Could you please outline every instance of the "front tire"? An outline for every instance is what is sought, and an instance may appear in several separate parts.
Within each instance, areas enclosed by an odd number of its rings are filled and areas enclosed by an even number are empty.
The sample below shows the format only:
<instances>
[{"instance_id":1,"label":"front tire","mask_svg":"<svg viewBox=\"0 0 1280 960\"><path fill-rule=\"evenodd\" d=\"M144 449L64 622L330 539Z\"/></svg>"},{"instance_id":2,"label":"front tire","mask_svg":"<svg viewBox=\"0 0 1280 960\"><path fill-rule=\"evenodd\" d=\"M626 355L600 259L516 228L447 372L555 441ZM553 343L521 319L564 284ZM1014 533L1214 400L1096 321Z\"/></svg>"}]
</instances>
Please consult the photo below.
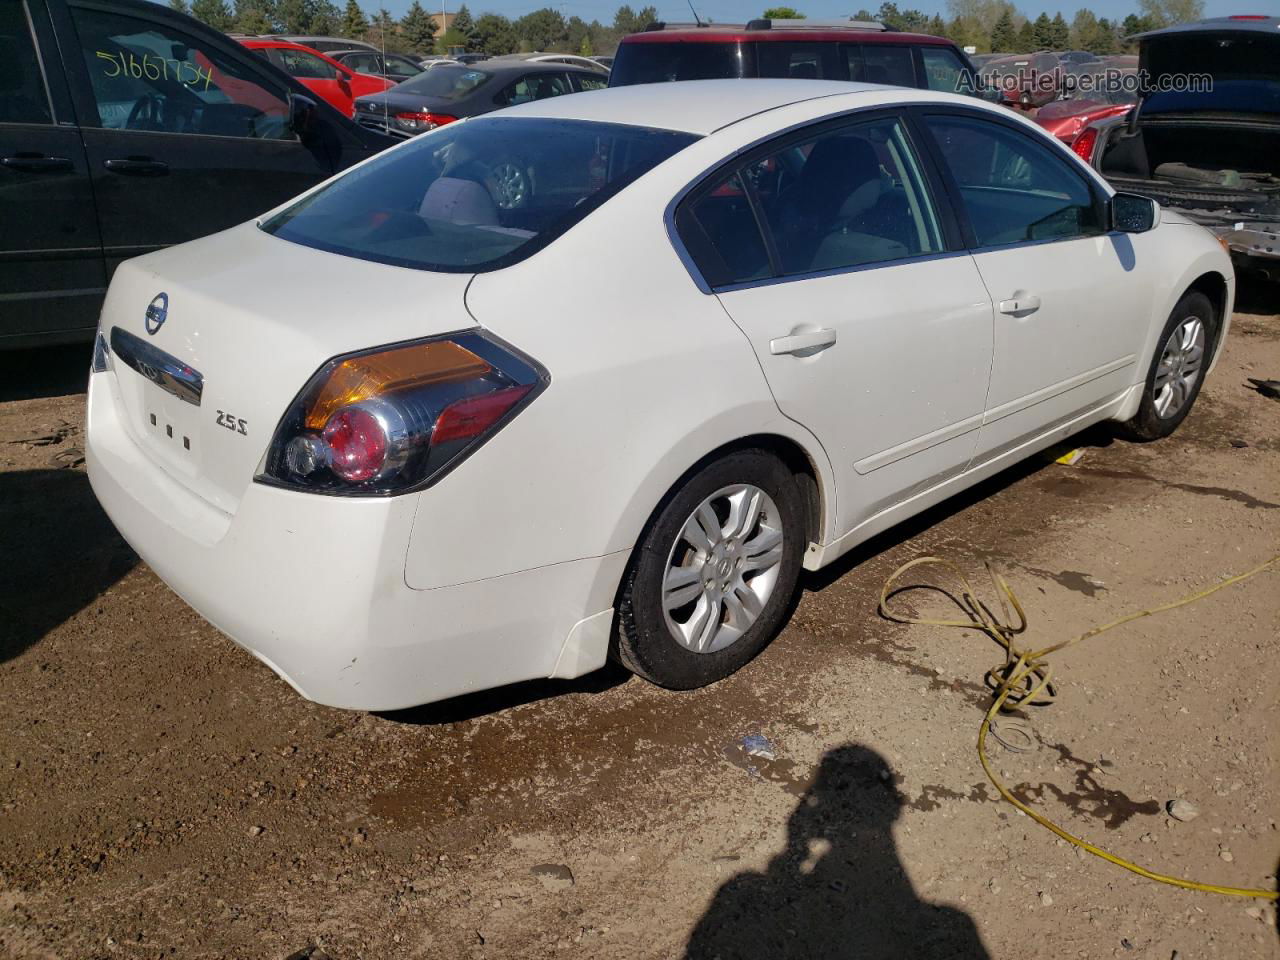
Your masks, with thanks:
<instances>
[{"instance_id":1,"label":"front tire","mask_svg":"<svg viewBox=\"0 0 1280 960\"><path fill-rule=\"evenodd\" d=\"M1160 335L1144 386L1141 403L1135 416L1119 425L1117 432L1127 439L1144 442L1160 439L1173 433L1189 413L1202 387L1219 326L1215 312L1208 298L1202 293L1190 291L1179 300Z\"/></svg>"},{"instance_id":2,"label":"front tire","mask_svg":"<svg viewBox=\"0 0 1280 960\"><path fill-rule=\"evenodd\" d=\"M803 497L791 473L781 461L767 451L751 449L728 454L690 475L658 511L638 543L621 586L612 655L632 672L668 689L694 689L727 677L755 657L781 630L795 592L806 542Z\"/></svg>"}]
</instances>

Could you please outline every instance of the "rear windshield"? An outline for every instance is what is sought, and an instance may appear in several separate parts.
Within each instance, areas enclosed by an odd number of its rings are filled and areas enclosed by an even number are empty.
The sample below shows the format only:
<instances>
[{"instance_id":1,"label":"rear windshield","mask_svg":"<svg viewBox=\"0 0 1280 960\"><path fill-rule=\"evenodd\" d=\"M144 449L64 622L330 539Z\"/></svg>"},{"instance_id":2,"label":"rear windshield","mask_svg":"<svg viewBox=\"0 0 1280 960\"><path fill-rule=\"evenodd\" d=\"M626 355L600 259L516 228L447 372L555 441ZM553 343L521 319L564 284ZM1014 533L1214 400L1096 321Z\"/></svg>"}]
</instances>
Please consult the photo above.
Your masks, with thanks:
<instances>
[{"instance_id":1,"label":"rear windshield","mask_svg":"<svg viewBox=\"0 0 1280 960\"><path fill-rule=\"evenodd\" d=\"M384 154L341 177L262 224L263 231L306 246L376 262L441 272L467 272L497 269L523 259L555 239L622 188L698 138L691 134L632 126L545 118L491 117L454 123Z\"/></svg>"},{"instance_id":2,"label":"rear windshield","mask_svg":"<svg viewBox=\"0 0 1280 960\"><path fill-rule=\"evenodd\" d=\"M446 100L459 100L492 79L491 74L464 66L455 66L445 65L433 67L396 85L395 92L408 92L416 95Z\"/></svg>"},{"instance_id":3,"label":"rear windshield","mask_svg":"<svg viewBox=\"0 0 1280 960\"><path fill-rule=\"evenodd\" d=\"M1144 43L1142 55L1150 89L1143 109L1144 113L1192 111L1222 111L1280 115L1280 36L1240 31L1219 33L1191 32L1152 38Z\"/></svg>"},{"instance_id":4,"label":"rear windshield","mask_svg":"<svg viewBox=\"0 0 1280 960\"><path fill-rule=\"evenodd\" d=\"M692 42L646 42L620 44L610 73L609 86L614 86L701 79L727 79L756 76L752 44L741 43Z\"/></svg>"}]
</instances>

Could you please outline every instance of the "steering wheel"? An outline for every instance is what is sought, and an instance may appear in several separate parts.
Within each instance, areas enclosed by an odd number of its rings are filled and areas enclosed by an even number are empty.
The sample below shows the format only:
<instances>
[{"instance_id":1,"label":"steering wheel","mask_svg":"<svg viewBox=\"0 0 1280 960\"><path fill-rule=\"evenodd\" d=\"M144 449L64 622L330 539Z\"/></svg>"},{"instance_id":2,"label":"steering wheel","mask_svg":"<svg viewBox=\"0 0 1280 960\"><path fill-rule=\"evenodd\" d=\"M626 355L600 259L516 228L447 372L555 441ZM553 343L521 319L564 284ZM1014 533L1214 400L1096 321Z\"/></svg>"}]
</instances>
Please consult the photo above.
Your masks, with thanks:
<instances>
[{"instance_id":1,"label":"steering wheel","mask_svg":"<svg viewBox=\"0 0 1280 960\"><path fill-rule=\"evenodd\" d=\"M162 113L164 102L164 98L157 94L147 93L138 99L135 103L126 122L126 129L163 130Z\"/></svg>"},{"instance_id":2,"label":"steering wheel","mask_svg":"<svg viewBox=\"0 0 1280 960\"><path fill-rule=\"evenodd\" d=\"M529 177L519 164L513 161L504 161L496 164L491 168L488 180L490 190L498 207L503 210L518 209L528 205L532 192Z\"/></svg>"}]
</instances>

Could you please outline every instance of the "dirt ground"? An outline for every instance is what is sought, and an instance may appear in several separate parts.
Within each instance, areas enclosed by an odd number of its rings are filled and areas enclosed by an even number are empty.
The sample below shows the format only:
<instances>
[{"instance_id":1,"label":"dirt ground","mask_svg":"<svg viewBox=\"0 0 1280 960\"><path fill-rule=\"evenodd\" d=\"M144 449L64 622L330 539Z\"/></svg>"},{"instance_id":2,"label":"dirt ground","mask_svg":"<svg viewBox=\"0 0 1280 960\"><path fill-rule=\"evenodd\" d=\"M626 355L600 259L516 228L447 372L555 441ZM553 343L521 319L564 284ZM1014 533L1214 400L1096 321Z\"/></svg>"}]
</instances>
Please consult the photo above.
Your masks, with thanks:
<instances>
[{"instance_id":1,"label":"dirt ground","mask_svg":"<svg viewBox=\"0 0 1280 960\"><path fill-rule=\"evenodd\" d=\"M1224 355L1191 417L1171 440L1138 447L1091 431L1077 466L1032 461L863 548L832 570L808 576L791 625L759 659L730 680L697 693L669 693L610 669L575 682L537 682L404 712L370 716L311 705L191 611L136 559L95 505L80 459L85 349L0 356L0 936L3 958L445 958L582 956L595 958L988 957L1280 958L1271 904L1185 891L1146 881L1069 847L1000 800L983 776L973 745L987 696L980 678L1001 652L980 635L887 623L874 613L881 582L900 563L924 552L943 554L979 576L983 559L1000 564L1023 599L1037 644L1176 598L1259 563L1280 550L1280 403L1249 390L1245 376L1280 377L1280 290L1247 287ZM1020 794L1075 833L1156 870L1222 884L1273 888L1280 849L1280 568L1189 607L1136 623L1058 657L1059 703L1030 714L1037 748L1020 754L992 745L994 762ZM770 739L776 757L748 757L738 741L754 733ZM1165 815L1166 802L1189 799L1200 815L1185 823Z\"/></svg>"}]
</instances>

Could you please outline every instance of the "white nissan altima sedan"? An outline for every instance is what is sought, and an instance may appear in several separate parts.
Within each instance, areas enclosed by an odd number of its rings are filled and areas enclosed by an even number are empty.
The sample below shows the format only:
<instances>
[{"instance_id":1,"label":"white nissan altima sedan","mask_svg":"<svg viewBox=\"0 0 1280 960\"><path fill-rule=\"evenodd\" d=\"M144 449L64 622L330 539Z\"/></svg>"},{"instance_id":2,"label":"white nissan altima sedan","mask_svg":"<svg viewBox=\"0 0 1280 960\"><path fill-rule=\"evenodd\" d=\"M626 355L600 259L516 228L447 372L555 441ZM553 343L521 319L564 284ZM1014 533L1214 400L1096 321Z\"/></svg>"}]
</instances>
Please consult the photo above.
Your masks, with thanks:
<instances>
[{"instance_id":1,"label":"white nissan altima sedan","mask_svg":"<svg viewBox=\"0 0 1280 960\"><path fill-rule=\"evenodd\" d=\"M94 490L117 527L149 565L191 605L310 699L344 708L395 709L533 677L576 677L613 659L666 688L695 688L742 668L781 629L802 568L819 569L870 536L1090 424L1109 419L1136 440L1166 436L1186 417L1227 331L1235 283L1227 254L1208 231L1108 185L1039 128L1002 108L936 92L819 81L729 80L634 86L547 100L443 128L387 151L250 224L121 264L105 301L89 390L87 467Z\"/></svg>"}]
</instances>

